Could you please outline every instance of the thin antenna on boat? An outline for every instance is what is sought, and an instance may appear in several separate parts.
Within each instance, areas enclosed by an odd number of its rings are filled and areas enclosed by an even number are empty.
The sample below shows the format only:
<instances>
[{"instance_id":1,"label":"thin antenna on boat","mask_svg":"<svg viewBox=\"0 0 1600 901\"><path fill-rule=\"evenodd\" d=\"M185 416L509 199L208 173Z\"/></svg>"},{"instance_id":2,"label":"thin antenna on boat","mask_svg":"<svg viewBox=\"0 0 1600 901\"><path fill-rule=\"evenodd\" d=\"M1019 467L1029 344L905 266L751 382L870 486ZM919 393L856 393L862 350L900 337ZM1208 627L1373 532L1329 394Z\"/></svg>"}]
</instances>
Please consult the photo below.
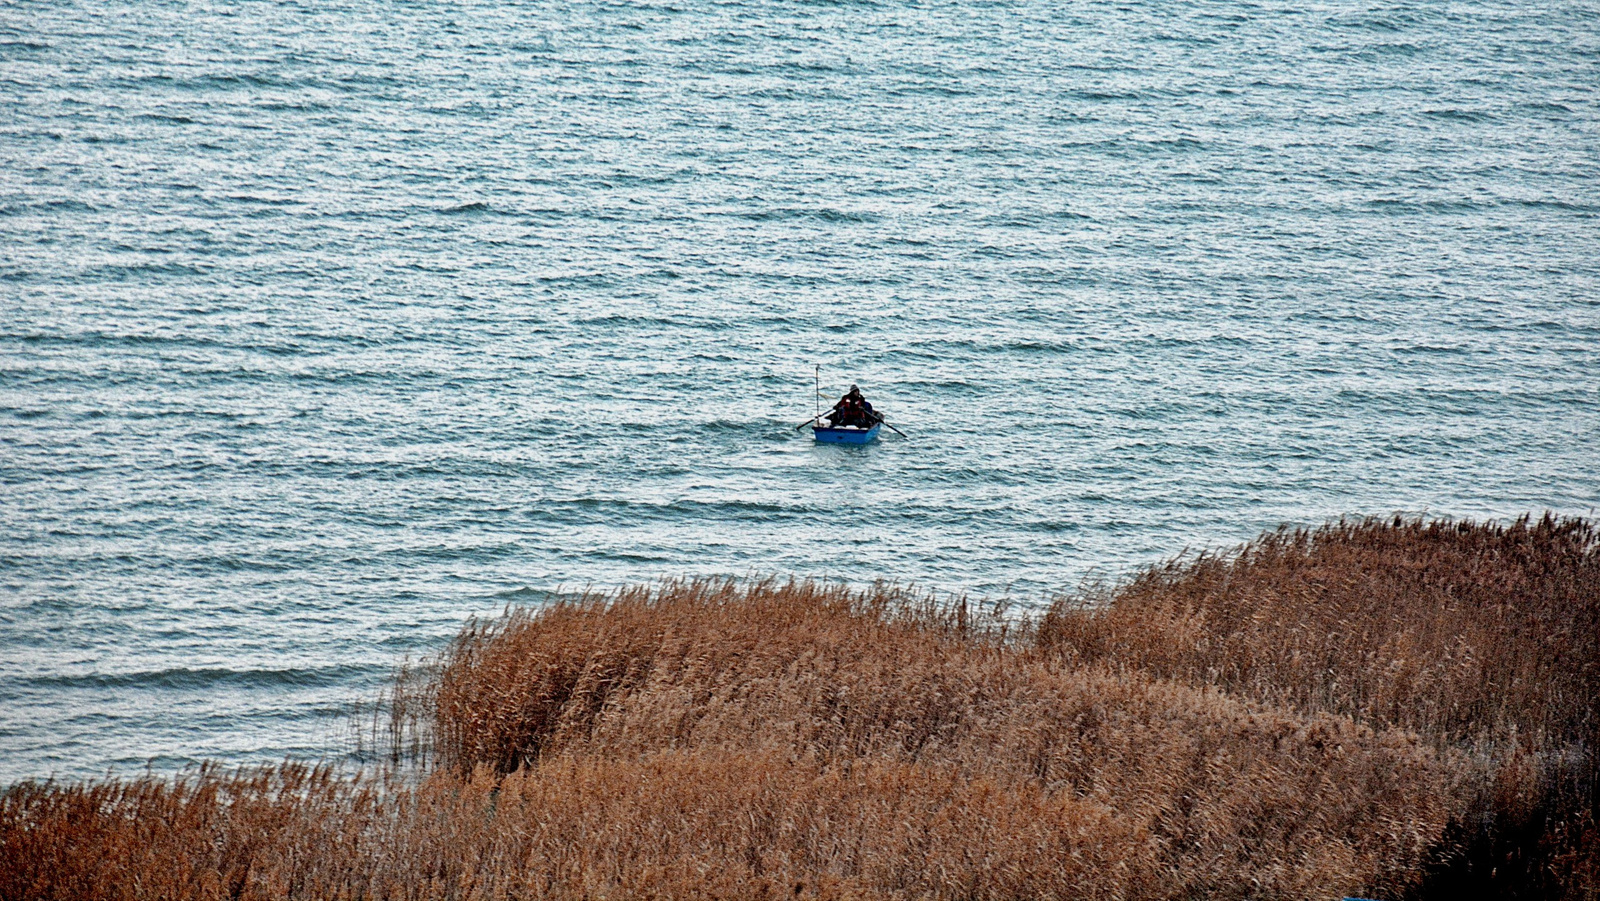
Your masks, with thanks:
<instances>
[{"instance_id":1,"label":"thin antenna on boat","mask_svg":"<svg viewBox=\"0 0 1600 901\"><path fill-rule=\"evenodd\" d=\"M814 399L815 413L813 422L820 422L820 364L815 364L815 382Z\"/></svg>"}]
</instances>

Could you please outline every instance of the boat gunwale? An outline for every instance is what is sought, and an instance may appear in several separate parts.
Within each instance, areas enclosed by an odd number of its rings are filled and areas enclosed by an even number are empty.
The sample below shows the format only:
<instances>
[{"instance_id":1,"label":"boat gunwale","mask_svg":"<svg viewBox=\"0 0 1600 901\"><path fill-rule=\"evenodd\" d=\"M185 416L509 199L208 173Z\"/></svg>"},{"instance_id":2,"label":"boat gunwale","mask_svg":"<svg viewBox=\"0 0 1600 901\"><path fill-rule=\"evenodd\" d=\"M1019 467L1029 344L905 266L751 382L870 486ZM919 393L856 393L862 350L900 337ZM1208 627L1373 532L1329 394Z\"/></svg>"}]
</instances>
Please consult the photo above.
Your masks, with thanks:
<instances>
[{"instance_id":1,"label":"boat gunwale","mask_svg":"<svg viewBox=\"0 0 1600 901\"><path fill-rule=\"evenodd\" d=\"M846 426L833 427L813 424L812 428L814 440L823 443L856 444L864 444L869 443L878 436L882 423L876 423L865 430L858 427Z\"/></svg>"}]
</instances>

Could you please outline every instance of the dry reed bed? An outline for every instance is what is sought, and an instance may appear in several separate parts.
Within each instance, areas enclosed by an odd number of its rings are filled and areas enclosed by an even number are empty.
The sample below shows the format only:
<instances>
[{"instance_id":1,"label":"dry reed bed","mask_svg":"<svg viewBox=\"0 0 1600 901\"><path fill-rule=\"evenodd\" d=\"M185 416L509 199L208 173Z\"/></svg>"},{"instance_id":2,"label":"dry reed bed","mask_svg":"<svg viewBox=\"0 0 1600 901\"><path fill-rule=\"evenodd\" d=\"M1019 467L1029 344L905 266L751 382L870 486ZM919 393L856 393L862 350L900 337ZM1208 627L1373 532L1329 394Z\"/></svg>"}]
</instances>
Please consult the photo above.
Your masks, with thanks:
<instances>
[{"instance_id":1,"label":"dry reed bed","mask_svg":"<svg viewBox=\"0 0 1600 901\"><path fill-rule=\"evenodd\" d=\"M1314 530L1279 530L1230 553L1176 561L1147 571L1116 591L1111 604L1087 606L1081 598L1057 602L1041 625L1038 644L1076 662L1096 662L1224 690L1289 708L1340 713L1375 726L1401 725L1443 745L1518 734L1524 742L1589 743L1600 733L1600 535L1591 523L1547 517L1506 526L1401 520L1340 522Z\"/></svg>"},{"instance_id":2,"label":"dry reed bed","mask_svg":"<svg viewBox=\"0 0 1600 901\"><path fill-rule=\"evenodd\" d=\"M1035 628L880 589L859 594L807 584L693 582L520 612L464 630L427 683L401 682L394 709L415 715L433 746L430 775L415 784L291 765L248 773L200 772L183 781L15 786L0 799L0 898L760 898L1303 898L1437 896L1464 885L1463 855L1522 853L1521 897L1594 897L1596 847L1583 766L1554 767L1551 760L1592 761L1594 634L1596 540L1589 525L1548 521L1505 527L1363 522L1268 536L1234 554L1173 564L1130 582L1101 610L1063 601Z\"/></svg>"},{"instance_id":3,"label":"dry reed bed","mask_svg":"<svg viewBox=\"0 0 1600 901\"><path fill-rule=\"evenodd\" d=\"M1108 896L1181 897L1255 884L1263 897L1303 897L1347 888L1399 887L1443 828L1456 772L1405 735L1374 732L1334 716L1293 717L1249 706L1204 688L1065 665L977 624L958 607L942 611L803 585L696 583L508 618L464 635L447 658L436 698L440 764L461 773L482 766L508 772L553 757L618 761L703 751L776 754L807 779L857 771L864 761L919 773L946 772L996 788L987 798L940 805L939 816L958 825L939 842L901 844L894 866L923 872L910 883L872 881L872 890L986 897ZM928 870L948 853L981 860L995 840L983 824L1009 818L1008 809L1032 797L1069 807L1096 807L1119 824L1064 845L1043 843L1021 868L1033 881L1027 891L965 886L962 867L951 881ZM894 833L902 816L898 784L886 790L882 817L868 803L853 814L870 834ZM1079 875L1067 863L1083 853L1127 863ZM864 863L843 856L833 875L855 879ZM790 858L809 862L796 879L827 860L802 847Z\"/></svg>"},{"instance_id":4,"label":"dry reed bed","mask_svg":"<svg viewBox=\"0 0 1600 901\"><path fill-rule=\"evenodd\" d=\"M1293 711L1334 713L1379 729L1402 727L1438 749L1467 751L1474 761L1472 798L1442 845L1425 893L1430 897L1600 898L1600 625L1600 533L1590 521L1546 517L1499 525L1394 519L1338 522L1315 530L1279 530L1230 553L1178 561L1145 572L1098 606L1085 597L1058 601L1040 624L1036 645L1066 662L1214 686L1228 693Z\"/></svg>"}]
</instances>

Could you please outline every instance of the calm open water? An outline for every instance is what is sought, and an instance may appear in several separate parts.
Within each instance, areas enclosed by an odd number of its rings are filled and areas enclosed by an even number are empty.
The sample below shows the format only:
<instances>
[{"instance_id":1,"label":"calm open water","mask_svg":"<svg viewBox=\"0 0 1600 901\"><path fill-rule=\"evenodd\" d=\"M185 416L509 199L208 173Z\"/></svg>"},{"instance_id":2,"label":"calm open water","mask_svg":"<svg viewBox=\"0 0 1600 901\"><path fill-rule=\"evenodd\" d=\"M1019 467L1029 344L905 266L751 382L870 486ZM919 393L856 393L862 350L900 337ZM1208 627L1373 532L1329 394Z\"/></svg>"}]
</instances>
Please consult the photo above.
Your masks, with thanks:
<instances>
[{"instance_id":1,"label":"calm open water","mask_svg":"<svg viewBox=\"0 0 1600 901\"><path fill-rule=\"evenodd\" d=\"M863 582L877 578L1028 603L1198 547L1226 547L1279 524L1400 511L1470 518L1596 513L1600 488L1600 10L1591 2L856 2L132 2L6 2L0 22L0 781L342 754L352 702L373 696L398 661L435 651L471 616L569 591L685 574L785 574ZM811 414L815 364L831 397L855 382L908 435L862 449L816 446L793 426Z\"/></svg>"}]
</instances>

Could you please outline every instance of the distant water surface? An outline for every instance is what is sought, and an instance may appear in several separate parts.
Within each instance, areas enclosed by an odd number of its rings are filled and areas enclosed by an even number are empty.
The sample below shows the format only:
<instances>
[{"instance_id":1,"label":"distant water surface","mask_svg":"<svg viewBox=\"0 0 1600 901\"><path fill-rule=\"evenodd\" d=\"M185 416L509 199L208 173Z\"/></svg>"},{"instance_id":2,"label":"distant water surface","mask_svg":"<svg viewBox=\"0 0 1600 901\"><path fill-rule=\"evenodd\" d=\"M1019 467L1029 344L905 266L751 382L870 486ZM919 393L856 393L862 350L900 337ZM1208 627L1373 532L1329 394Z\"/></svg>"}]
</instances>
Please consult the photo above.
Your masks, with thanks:
<instances>
[{"instance_id":1,"label":"distant water surface","mask_svg":"<svg viewBox=\"0 0 1600 901\"><path fill-rule=\"evenodd\" d=\"M0 781L342 754L352 701L373 696L398 661L436 651L467 617L572 591L686 574L780 574L861 582L882 579L1036 605L1091 578L1113 578L1190 548L1226 547L1277 525L1396 511L1488 519L1542 511L1594 516L1600 493L1600 16L1593 3L923 2L121 2L64 0L0 5L0 752ZM830 398L856 381L906 434L865 449L817 447L793 427L812 412L814 365Z\"/></svg>"}]
</instances>

